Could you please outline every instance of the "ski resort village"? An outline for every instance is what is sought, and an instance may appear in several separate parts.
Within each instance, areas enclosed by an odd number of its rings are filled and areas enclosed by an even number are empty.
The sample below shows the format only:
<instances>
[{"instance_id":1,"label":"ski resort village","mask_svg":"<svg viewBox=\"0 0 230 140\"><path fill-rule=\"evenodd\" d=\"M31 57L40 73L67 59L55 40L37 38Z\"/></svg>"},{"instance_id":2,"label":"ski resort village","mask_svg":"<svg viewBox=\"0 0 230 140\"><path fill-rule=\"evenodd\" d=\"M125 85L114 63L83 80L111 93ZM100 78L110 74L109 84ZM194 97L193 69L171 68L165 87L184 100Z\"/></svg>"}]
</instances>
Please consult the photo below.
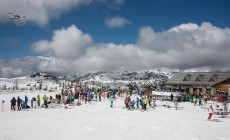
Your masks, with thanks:
<instances>
[{"instance_id":1,"label":"ski resort village","mask_svg":"<svg viewBox=\"0 0 230 140\"><path fill-rule=\"evenodd\" d=\"M11 78L0 78L1 87L0 94L1 101L0 124L0 139L56 139L72 139L73 137L77 139L141 139L179 139L183 140L190 139L214 140L219 139L230 139L229 130L230 119L229 118L229 87L230 73L224 72L195 72L167 74L159 71L151 71L131 72L126 71L122 72L101 72L84 75L75 75L71 77L59 77L43 73L36 73L30 76Z\"/></svg>"},{"instance_id":2,"label":"ski resort village","mask_svg":"<svg viewBox=\"0 0 230 140\"><path fill-rule=\"evenodd\" d=\"M230 140L230 17L230 0L0 0L0 140Z\"/></svg>"}]
</instances>

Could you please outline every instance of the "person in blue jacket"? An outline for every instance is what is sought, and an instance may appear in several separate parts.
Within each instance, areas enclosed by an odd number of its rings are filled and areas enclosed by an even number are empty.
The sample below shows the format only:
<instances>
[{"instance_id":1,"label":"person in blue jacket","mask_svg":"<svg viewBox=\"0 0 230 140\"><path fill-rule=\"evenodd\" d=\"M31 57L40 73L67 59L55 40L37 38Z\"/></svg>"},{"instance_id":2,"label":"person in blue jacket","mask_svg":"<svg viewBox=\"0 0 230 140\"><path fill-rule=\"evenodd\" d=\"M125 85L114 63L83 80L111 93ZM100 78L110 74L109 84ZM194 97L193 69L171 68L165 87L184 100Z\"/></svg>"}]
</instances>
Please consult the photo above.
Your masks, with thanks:
<instances>
[{"instance_id":1,"label":"person in blue jacket","mask_svg":"<svg viewBox=\"0 0 230 140\"><path fill-rule=\"evenodd\" d=\"M135 104L135 101L133 99L131 103L132 109L135 109L135 106L134 108Z\"/></svg>"},{"instance_id":2,"label":"person in blue jacket","mask_svg":"<svg viewBox=\"0 0 230 140\"><path fill-rule=\"evenodd\" d=\"M25 108L27 108L28 98L25 94L25 99L24 104L25 102Z\"/></svg>"},{"instance_id":3,"label":"person in blue jacket","mask_svg":"<svg viewBox=\"0 0 230 140\"><path fill-rule=\"evenodd\" d=\"M144 104L142 99L140 99L140 105L142 108L143 110L144 108Z\"/></svg>"},{"instance_id":4,"label":"person in blue jacket","mask_svg":"<svg viewBox=\"0 0 230 140\"><path fill-rule=\"evenodd\" d=\"M140 99L137 97L136 100L136 106L138 110L139 107Z\"/></svg>"},{"instance_id":5,"label":"person in blue jacket","mask_svg":"<svg viewBox=\"0 0 230 140\"><path fill-rule=\"evenodd\" d=\"M203 105L202 104L201 96L199 96L198 99L199 106Z\"/></svg>"}]
</instances>

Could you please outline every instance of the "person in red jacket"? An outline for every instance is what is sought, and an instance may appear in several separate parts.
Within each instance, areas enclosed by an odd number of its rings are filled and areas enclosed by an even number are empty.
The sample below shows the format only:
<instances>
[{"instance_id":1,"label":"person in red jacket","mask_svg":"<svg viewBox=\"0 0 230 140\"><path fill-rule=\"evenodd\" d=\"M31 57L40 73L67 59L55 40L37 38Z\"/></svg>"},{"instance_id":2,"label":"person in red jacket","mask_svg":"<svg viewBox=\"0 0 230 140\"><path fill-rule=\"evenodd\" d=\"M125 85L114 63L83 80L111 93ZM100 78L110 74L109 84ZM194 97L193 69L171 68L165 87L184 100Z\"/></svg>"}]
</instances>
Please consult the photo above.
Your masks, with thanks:
<instances>
[{"instance_id":1,"label":"person in red jacket","mask_svg":"<svg viewBox=\"0 0 230 140\"><path fill-rule=\"evenodd\" d=\"M223 103L224 101L224 97L223 93L220 97L220 102Z\"/></svg>"},{"instance_id":2,"label":"person in red jacket","mask_svg":"<svg viewBox=\"0 0 230 140\"><path fill-rule=\"evenodd\" d=\"M212 105L210 105L210 107L208 109L209 115L207 120L211 120L212 116L214 112L213 107L212 109Z\"/></svg>"}]
</instances>

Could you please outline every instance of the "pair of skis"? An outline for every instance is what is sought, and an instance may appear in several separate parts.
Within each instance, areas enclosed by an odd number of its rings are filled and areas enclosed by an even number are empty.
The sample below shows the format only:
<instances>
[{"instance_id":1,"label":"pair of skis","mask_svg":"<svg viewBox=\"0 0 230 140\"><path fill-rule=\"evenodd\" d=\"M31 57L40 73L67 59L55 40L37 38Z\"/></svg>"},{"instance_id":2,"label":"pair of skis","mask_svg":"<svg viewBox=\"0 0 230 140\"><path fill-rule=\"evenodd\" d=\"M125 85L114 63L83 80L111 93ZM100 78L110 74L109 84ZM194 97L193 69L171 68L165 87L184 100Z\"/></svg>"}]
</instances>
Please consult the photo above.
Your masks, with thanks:
<instances>
[{"instance_id":1,"label":"pair of skis","mask_svg":"<svg viewBox=\"0 0 230 140\"><path fill-rule=\"evenodd\" d=\"M223 122L221 120L217 119L212 119L208 120L204 120L204 121L208 121L219 122Z\"/></svg>"}]
</instances>

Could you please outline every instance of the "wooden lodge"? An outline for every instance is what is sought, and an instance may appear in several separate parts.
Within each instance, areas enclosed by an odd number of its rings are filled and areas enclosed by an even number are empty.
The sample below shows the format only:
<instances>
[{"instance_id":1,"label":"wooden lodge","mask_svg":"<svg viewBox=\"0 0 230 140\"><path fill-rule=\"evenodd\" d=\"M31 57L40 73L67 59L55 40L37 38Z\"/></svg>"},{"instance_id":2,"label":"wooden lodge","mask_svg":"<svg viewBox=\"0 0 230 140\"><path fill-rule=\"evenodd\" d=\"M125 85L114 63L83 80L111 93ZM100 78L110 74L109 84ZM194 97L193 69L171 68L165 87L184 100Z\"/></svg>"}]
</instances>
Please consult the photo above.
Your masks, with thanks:
<instances>
[{"instance_id":1,"label":"wooden lodge","mask_svg":"<svg viewBox=\"0 0 230 140\"><path fill-rule=\"evenodd\" d=\"M218 94L226 94L230 96L230 72L190 72L186 73L178 73L176 74L170 79L166 82L167 88L171 91L179 91L192 94L204 94L206 93L211 95Z\"/></svg>"}]
</instances>

